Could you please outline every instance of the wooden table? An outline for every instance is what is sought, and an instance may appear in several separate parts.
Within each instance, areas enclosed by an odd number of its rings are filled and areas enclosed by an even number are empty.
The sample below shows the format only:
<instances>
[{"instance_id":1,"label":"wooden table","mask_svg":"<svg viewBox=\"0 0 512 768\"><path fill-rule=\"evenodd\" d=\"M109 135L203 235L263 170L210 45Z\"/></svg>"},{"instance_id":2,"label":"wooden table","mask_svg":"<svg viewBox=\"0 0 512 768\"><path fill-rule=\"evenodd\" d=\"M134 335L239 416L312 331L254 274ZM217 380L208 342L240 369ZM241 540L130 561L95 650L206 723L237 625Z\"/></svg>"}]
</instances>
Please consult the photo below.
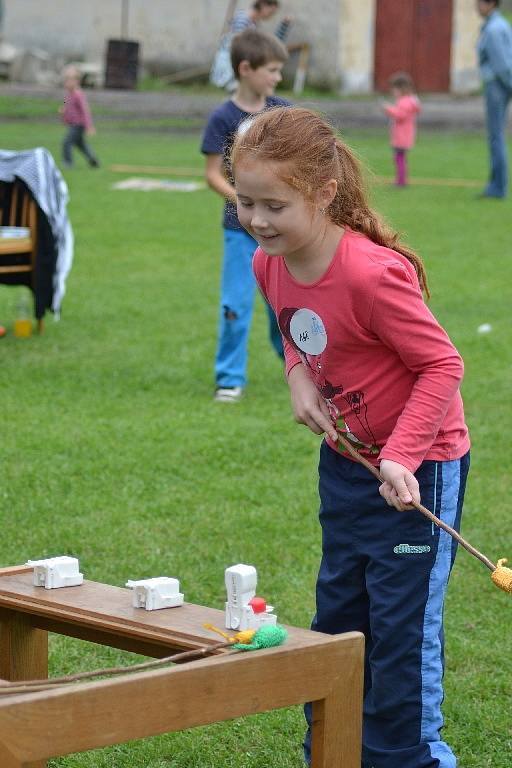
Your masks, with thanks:
<instances>
[{"instance_id":1,"label":"wooden table","mask_svg":"<svg viewBox=\"0 0 512 768\"><path fill-rule=\"evenodd\" d=\"M56 690L0 696L0 767L5 768L39 768L49 758L313 701L312 768L360 768L364 637L356 632L332 636L289 627L289 638L283 646L247 653L218 652L196 661L98 682L68 685ZM149 612L131 607L131 591L86 580L82 586L50 590L32 586L32 570L25 567L0 569L0 678L12 681L47 677L48 670L48 631L159 658L177 651L216 645L219 638L203 628L205 621L223 628L224 612L190 604L174 609Z\"/></svg>"}]
</instances>

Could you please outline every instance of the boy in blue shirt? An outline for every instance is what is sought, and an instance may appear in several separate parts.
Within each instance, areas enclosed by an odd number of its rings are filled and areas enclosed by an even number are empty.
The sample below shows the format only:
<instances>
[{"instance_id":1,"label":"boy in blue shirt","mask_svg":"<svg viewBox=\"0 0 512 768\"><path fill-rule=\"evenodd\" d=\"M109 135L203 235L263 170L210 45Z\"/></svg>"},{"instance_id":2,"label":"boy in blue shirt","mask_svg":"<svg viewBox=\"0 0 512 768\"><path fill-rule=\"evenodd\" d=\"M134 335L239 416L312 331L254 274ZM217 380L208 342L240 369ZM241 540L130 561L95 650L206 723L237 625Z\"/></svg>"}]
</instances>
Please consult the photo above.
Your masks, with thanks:
<instances>
[{"instance_id":1,"label":"boy in blue shirt","mask_svg":"<svg viewBox=\"0 0 512 768\"><path fill-rule=\"evenodd\" d=\"M223 226L224 234L224 254L221 286L220 323L215 366L216 389L215 400L222 402L235 402L241 398L246 384L247 346L256 289L256 285L252 270L252 257L258 244L240 225L236 212L236 197L229 165L230 149L240 124L248 117L270 107L288 105L288 102L274 95L274 90L282 78L281 71L288 54L282 43L276 37L249 28L233 38L231 49L232 67L239 81L237 89L230 99L219 106L210 116L204 133L201 150L206 157L205 174L209 186L225 199ZM283 357L281 335L273 312L267 304L272 345L278 354Z\"/></svg>"}]
</instances>

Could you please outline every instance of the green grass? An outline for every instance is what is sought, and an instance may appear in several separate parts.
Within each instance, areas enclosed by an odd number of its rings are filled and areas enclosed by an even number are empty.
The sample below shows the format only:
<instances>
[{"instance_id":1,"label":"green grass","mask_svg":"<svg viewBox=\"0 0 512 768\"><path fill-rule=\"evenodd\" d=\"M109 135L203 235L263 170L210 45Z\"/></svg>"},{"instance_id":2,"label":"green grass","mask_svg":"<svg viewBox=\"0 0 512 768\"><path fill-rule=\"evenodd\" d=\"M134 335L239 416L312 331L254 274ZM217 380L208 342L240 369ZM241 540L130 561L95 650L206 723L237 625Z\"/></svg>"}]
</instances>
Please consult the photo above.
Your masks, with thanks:
<instances>
[{"instance_id":1,"label":"green grass","mask_svg":"<svg viewBox=\"0 0 512 768\"><path fill-rule=\"evenodd\" d=\"M18 119L32 118L37 119L44 118L51 115L57 119L58 108L62 105L59 101L47 98L41 99L24 99L7 94L0 94L0 108L3 118Z\"/></svg>"},{"instance_id":2,"label":"green grass","mask_svg":"<svg viewBox=\"0 0 512 768\"><path fill-rule=\"evenodd\" d=\"M206 72L204 75L181 82L169 83L165 76L160 77L151 75L144 76L138 80L137 90L142 91L148 91L167 92L171 91L178 92L215 95L222 97L222 91L216 86L209 83ZM343 95L340 95L339 90L306 85L301 94L301 98L309 100L347 98ZM290 82L283 81L279 88L279 95L287 98L294 99L297 97L293 93L293 88Z\"/></svg>"},{"instance_id":3,"label":"green grass","mask_svg":"<svg viewBox=\"0 0 512 768\"><path fill-rule=\"evenodd\" d=\"M245 401L231 408L212 403L220 250L220 201L208 190L190 194L112 190L111 183L122 177L107 170L110 163L201 166L197 136L131 133L105 123L93 141L104 167L90 172L81 161L66 175L71 195L69 210L76 237L76 253L59 324L48 318L45 335L19 341L11 333L0 342L1 439L3 474L0 496L2 523L1 566L61 553L78 555L85 577L121 586L129 578L166 574L179 576L188 601L222 608L224 567L237 562L255 563L260 573L259 592L271 600L283 622L307 627L314 608L314 585L320 550L316 486L317 438L291 421L288 390L267 342L265 314L259 301L250 346L250 383ZM475 189L424 185L403 190L376 184L373 193L375 204L425 258L433 295L431 306L466 359L463 393L473 442L473 461L466 501L463 534L492 559L512 553L510 505L510 383L512 368L510 313L512 268L510 232L511 202L474 201ZM446 737L459 755L461 768L510 768L511 663L510 642L510 599L492 585L487 569L461 550L449 589L446 618ZM51 761L53 768L268 768L300 768L303 724L300 708L293 709ZM414 176L484 180L487 151L483 136L423 134L410 159ZM52 674L128 661L130 655L51 635ZM2 147L18 149L45 144L58 158L61 128L22 121L2 126ZM353 134L349 140L376 175L390 174L390 155L384 128L381 134ZM18 289L0 286L0 320L11 328ZM492 323L492 334L478 335L477 326Z\"/></svg>"},{"instance_id":4,"label":"green grass","mask_svg":"<svg viewBox=\"0 0 512 768\"><path fill-rule=\"evenodd\" d=\"M167 129L181 131L201 130L203 122L199 118L173 117L146 118L123 117L116 108L94 104L94 115L96 123L108 122L109 130L139 130L143 127L146 131ZM29 99L7 94L0 94L0 113L6 121L23 121L52 122L57 125L60 121L58 110L63 103L46 97ZM27 127L23 125L23 136L29 135ZM45 126L45 135L48 130Z\"/></svg>"},{"instance_id":5,"label":"green grass","mask_svg":"<svg viewBox=\"0 0 512 768\"><path fill-rule=\"evenodd\" d=\"M0 93L0 112L4 119L15 120L39 120L54 119L57 123L59 119L58 110L62 105L62 101L51 99L46 96L42 97L35 97L31 99L14 96L10 94ZM96 116L109 115L113 113L113 110L96 104L94 111Z\"/></svg>"}]
</instances>

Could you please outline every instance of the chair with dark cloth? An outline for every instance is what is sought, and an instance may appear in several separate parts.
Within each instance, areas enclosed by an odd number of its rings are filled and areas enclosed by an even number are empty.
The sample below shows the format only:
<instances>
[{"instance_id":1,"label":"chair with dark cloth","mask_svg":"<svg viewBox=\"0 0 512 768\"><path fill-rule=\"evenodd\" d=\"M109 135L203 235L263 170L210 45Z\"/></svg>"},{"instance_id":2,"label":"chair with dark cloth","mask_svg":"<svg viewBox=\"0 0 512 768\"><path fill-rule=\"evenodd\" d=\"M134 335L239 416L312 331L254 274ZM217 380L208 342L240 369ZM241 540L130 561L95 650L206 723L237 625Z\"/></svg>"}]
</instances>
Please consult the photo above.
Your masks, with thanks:
<instances>
[{"instance_id":1,"label":"chair with dark cloth","mask_svg":"<svg viewBox=\"0 0 512 768\"><path fill-rule=\"evenodd\" d=\"M0 206L2 213L0 232L0 280L16 284L24 282L34 290L35 286L37 243L37 231L38 217L36 204L27 188L20 182L15 182L10 185L0 181ZM43 320L41 316L38 320L38 328L41 333L43 327Z\"/></svg>"},{"instance_id":2,"label":"chair with dark cloth","mask_svg":"<svg viewBox=\"0 0 512 768\"><path fill-rule=\"evenodd\" d=\"M66 209L68 198L67 186L49 151L43 147L19 152L0 150L0 206L1 210L0 249L0 283L11 285L25 285L32 291L34 299L34 313L41 331L45 312L50 309L58 318L65 289L65 280L72 264L73 246L73 236Z\"/></svg>"}]
</instances>

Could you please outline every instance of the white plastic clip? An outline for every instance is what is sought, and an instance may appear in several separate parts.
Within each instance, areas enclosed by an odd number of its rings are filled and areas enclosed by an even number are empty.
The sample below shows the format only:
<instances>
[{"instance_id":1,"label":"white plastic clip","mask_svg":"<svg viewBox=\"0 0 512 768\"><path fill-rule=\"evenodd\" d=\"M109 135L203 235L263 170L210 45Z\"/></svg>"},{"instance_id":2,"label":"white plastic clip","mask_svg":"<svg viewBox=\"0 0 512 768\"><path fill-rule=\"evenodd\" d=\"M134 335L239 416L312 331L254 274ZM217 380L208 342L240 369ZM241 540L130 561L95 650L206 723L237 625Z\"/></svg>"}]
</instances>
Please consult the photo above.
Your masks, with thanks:
<instances>
[{"instance_id":1,"label":"white plastic clip","mask_svg":"<svg viewBox=\"0 0 512 768\"><path fill-rule=\"evenodd\" d=\"M225 570L225 582L227 593L227 601L225 605L225 628L237 630L257 629L264 625L276 625L277 618L273 611L273 607L267 604L263 598L256 597L257 574L255 566L239 564L230 567Z\"/></svg>"},{"instance_id":2,"label":"white plastic clip","mask_svg":"<svg viewBox=\"0 0 512 768\"><path fill-rule=\"evenodd\" d=\"M32 561L28 560L26 565L33 567L33 582L34 586L44 587L46 589L51 589L81 585L83 582L83 574L79 572L79 562L77 558L66 556L59 556L51 558Z\"/></svg>"},{"instance_id":3,"label":"white plastic clip","mask_svg":"<svg viewBox=\"0 0 512 768\"><path fill-rule=\"evenodd\" d=\"M136 608L143 608L148 611L182 606L184 602L184 594L179 591L180 587L179 580L174 578L162 577L157 577L143 580L128 580L125 585L133 590L132 606Z\"/></svg>"}]
</instances>

